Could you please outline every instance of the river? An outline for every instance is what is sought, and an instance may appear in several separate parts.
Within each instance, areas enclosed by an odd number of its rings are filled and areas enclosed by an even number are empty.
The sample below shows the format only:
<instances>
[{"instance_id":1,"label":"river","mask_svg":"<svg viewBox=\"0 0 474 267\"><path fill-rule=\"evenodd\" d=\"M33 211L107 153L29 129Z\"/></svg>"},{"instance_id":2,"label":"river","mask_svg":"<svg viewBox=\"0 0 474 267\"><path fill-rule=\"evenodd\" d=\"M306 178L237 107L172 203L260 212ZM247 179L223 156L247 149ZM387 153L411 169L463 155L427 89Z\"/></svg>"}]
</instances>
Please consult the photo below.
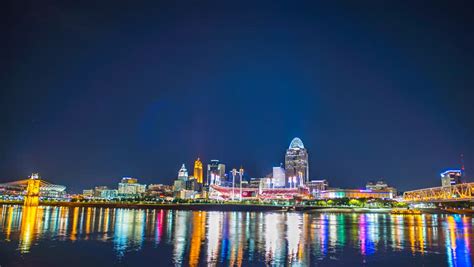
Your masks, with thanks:
<instances>
[{"instance_id":1,"label":"river","mask_svg":"<svg viewBox=\"0 0 474 267\"><path fill-rule=\"evenodd\" d=\"M406 215L396 215L372 213L266 212L178 211L174 210L65 207L26 207L3 204L0 208L0 266L108 266L112 265L131 266L147 265L164 266L321 266L472 266L473 220L470 216L440 214Z\"/></svg>"}]
</instances>

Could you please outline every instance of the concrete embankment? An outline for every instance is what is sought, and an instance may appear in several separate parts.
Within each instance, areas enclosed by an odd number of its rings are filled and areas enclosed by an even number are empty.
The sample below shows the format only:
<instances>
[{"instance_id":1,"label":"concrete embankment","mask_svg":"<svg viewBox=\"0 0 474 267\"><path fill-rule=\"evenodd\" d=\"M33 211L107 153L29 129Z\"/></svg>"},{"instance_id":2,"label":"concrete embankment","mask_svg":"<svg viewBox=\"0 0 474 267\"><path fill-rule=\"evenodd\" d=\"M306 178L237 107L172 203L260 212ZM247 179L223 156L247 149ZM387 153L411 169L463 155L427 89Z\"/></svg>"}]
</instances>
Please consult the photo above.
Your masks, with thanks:
<instances>
[{"instance_id":1,"label":"concrete embankment","mask_svg":"<svg viewBox=\"0 0 474 267\"><path fill-rule=\"evenodd\" d=\"M348 208L327 208L311 206L286 206L262 204L251 204L229 203L176 203L172 204L150 203L135 203L113 202L58 202L44 201L39 203L42 206L78 207L114 208L143 209L153 209L176 210L191 210L214 211L303 211L307 212L311 211L316 212L342 212L346 213L355 212L354 209ZM8 204L21 205L24 203L17 201L0 201L0 204Z\"/></svg>"},{"instance_id":2,"label":"concrete embankment","mask_svg":"<svg viewBox=\"0 0 474 267\"><path fill-rule=\"evenodd\" d=\"M229 203L176 203L172 204L152 203L134 203L112 202L58 202L44 201L39 203L42 206L75 207L115 208L138 209L152 209L175 210L220 211L296 211L320 213L389 213L393 210L389 208L361 208L339 207L291 206L283 206L263 204L251 204ZM473 211L462 210L430 209L420 209L421 212L425 214L466 214L473 215ZM23 205L23 201L10 201L0 200L0 205Z\"/></svg>"}]
</instances>

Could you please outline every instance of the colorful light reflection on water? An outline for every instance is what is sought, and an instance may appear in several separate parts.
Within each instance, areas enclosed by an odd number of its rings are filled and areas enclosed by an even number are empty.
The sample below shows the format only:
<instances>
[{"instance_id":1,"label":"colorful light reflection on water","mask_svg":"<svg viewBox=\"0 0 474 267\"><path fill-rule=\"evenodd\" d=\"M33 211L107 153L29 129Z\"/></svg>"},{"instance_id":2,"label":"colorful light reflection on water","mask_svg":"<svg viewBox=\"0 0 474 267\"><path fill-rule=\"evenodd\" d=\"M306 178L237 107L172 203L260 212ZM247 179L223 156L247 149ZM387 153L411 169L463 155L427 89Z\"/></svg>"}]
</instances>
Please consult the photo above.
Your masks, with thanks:
<instances>
[{"instance_id":1,"label":"colorful light reflection on water","mask_svg":"<svg viewBox=\"0 0 474 267\"><path fill-rule=\"evenodd\" d=\"M101 208L29 207L0 205L0 265L60 265L74 255L73 265L94 265L95 261L91 259L91 253L99 255L106 262L112 264L158 263L162 265L230 265L234 266L249 265L291 265L295 266L365 264L396 266L401 264L420 265L472 266L472 252L471 248L473 219L467 216L453 215L421 215L355 214L280 212L222 212L143 210ZM56 249L65 247L60 254L51 256L51 247Z\"/></svg>"}]
</instances>

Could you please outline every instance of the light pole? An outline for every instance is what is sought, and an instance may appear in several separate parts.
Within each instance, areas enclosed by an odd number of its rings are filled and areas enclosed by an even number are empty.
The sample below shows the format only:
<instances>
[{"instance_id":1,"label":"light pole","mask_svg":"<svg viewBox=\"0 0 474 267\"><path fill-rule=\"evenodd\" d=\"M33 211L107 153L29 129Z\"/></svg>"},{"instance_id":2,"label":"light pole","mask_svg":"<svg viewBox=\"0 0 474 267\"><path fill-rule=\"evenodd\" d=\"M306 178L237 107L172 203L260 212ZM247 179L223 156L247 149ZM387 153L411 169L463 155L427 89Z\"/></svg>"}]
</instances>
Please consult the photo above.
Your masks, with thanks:
<instances>
[{"instance_id":1,"label":"light pole","mask_svg":"<svg viewBox=\"0 0 474 267\"><path fill-rule=\"evenodd\" d=\"M212 185L219 185L218 182L218 175L217 175L213 173L209 176L211 176L210 178L211 182L209 183Z\"/></svg>"},{"instance_id":2,"label":"light pole","mask_svg":"<svg viewBox=\"0 0 474 267\"><path fill-rule=\"evenodd\" d=\"M242 180L244 171L245 170L241 167L239 171L240 175L240 201L242 201Z\"/></svg>"},{"instance_id":3,"label":"light pole","mask_svg":"<svg viewBox=\"0 0 474 267\"><path fill-rule=\"evenodd\" d=\"M237 172L238 171L234 168L233 170L232 168L232 178L233 176L232 181L232 201L234 200L235 190L235 176Z\"/></svg>"}]
</instances>

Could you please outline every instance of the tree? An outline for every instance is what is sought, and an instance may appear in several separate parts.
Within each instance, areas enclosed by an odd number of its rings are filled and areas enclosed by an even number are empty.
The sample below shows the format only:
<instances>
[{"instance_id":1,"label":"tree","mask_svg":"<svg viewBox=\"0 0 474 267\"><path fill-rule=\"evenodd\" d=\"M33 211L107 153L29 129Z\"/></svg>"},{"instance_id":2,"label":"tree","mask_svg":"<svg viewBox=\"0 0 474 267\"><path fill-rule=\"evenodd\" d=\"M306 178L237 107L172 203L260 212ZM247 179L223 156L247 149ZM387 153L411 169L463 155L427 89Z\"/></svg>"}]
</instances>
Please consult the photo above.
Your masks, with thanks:
<instances>
[{"instance_id":1,"label":"tree","mask_svg":"<svg viewBox=\"0 0 474 267\"><path fill-rule=\"evenodd\" d=\"M361 207L361 203L362 204L360 200L356 199L352 199L350 200L349 201L349 205L355 207Z\"/></svg>"}]
</instances>

